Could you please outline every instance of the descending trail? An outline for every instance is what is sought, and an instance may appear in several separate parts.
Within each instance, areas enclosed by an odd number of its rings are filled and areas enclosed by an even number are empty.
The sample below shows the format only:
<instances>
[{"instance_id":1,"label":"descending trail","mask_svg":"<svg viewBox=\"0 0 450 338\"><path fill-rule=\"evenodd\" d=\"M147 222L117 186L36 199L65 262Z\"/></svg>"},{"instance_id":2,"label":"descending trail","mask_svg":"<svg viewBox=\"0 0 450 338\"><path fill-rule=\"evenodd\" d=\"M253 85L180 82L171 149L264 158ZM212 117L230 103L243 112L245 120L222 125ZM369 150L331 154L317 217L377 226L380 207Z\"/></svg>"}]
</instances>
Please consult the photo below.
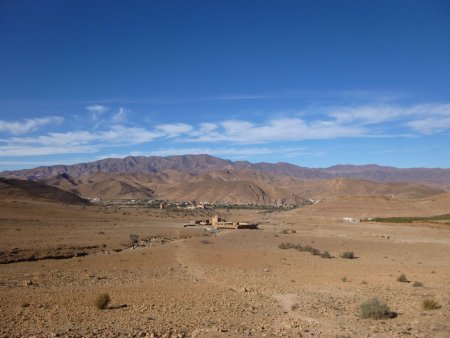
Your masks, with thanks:
<instances>
[{"instance_id":1,"label":"descending trail","mask_svg":"<svg viewBox=\"0 0 450 338\"><path fill-rule=\"evenodd\" d=\"M296 308L303 300L297 294L285 293L275 293L274 290L261 288L254 290L249 290L241 285L247 283L253 285L258 285L257 276L249 273L244 275L246 279L241 283L232 278L220 278L224 275L229 276L236 276L229 268L223 267L214 267L207 269L199 263L196 263L196 256L195 249L190 242L184 242L179 244L176 250L176 261L185 268L186 273L190 275L194 280L204 282L206 288L208 284L218 287L223 290L231 290L240 294L244 297L249 297L257 303L258 302L269 304L270 312L272 316L272 320L270 324L271 329L277 332L284 332L286 335L294 329L301 331L303 336L316 336L326 333L330 335L334 327L338 326L336 321L327 319L327 322L307 316ZM231 233L223 233L219 236L227 236Z\"/></svg>"},{"instance_id":2,"label":"descending trail","mask_svg":"<svg viewBox=\"0 0 450 338\"><path fill-rule=\"evenodd\" d=\"M186 241L181 241L183 242L179 242L176 251L176 259L178 263L186 268L186 272L191 275L193 279L199 281L203 281L207 283L212 284L224 289L230 289L237 292L241 290L230 285L213 278L198 264L192 263L196 261L194 254ZM223 236L227 234L225 233L220 235Z\"/></svg>"}]
</instances>

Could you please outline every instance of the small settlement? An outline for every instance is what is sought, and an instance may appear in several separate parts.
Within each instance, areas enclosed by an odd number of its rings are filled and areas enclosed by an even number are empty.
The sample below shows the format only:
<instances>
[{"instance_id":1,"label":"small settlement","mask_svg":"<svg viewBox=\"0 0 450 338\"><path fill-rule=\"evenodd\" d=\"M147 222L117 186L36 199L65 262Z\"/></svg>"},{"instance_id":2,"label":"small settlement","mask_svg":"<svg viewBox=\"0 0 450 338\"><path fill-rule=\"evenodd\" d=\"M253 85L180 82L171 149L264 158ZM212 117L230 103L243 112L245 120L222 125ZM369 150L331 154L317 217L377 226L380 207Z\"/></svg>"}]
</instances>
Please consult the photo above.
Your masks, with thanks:
<instances>
[{"instance_id":1,"label":"small settlement","mask_svg":"<svg viewBox=\"0 0 450 338\"><path fill-rule=\"evenodd\" d=\"M258 229L258 224L254 223L240 222L233 222L227 221L215 214L211 219L203 220L197 220L190 222L192 223L183 224L184 227L193 226L210 226L216 229Z\"/></svg>"}]
</instances>

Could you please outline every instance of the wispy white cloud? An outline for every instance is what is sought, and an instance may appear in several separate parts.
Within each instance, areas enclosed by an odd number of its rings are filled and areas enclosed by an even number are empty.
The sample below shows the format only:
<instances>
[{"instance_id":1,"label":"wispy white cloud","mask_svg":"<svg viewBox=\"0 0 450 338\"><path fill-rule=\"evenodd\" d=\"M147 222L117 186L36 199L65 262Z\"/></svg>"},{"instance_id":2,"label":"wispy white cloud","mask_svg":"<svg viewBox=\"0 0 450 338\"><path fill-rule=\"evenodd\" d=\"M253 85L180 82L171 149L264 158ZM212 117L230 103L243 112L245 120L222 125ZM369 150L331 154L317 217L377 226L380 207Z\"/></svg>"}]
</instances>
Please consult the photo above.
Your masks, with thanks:
<instances>
[{"instance_id":1,"label":"wispy white cloud","mask_svg":"<svg viewBox=\"0 0 450 338\"><path fill-rule=\"evenodd\" d=\"M444 132L450 129L450 104L429 103L418 105L403 106L395 105L338 107L307 111L301 115L290 114L289 117L272 117L281 115L273 115L267 119L258 121L248 118L226 119L215 122L203 122L196 124L179 122L149 126L132 127L117 122L126 118L127 110L121 107L107 123L102 123L83 130L67 130L63 132L48 132L37 136L33 135L19 136L50 123L63 122L61 117L48 117L9 122L0 120L0 131L7 131L15 136L0 138L0 156L23 156L71 153L93 153L109 149L149 143L156 141L165 141L168 149L155 150L155 154L177 154L189 152L236 156L249 150L252 156L272 151L276 143L287 143L291 148L300 145L295 143L307 140L319 140L345 138L374 137L388 137L394 134L402 136L427 135ZM184 146L189 143L196 146L189 148ZM253 147L262 143L265 147Z\"/></svg>"},{"instance_id":2,"label":"wispy white cloud","mask_svg":"<svg viewBox=\"0 0 450 338\"><path fill-rule=\"evenodd\" d=\"M162 132L168 137L174 137L191 132L194 129L191 125L183 123L175 123L173 124L165 124L157 126L156 129Z\"/></svg>"},{"instance_id":3,"label":"wispy white cloud","mask_svg":"<svg viewBox=\"0 0 450 338\"><path fill-rule=\"evenodd\" d=\"M429 135L439 133L450 129L450 116L448 117L433 117L414 120L407 123L408 126L414 130L422 134Z\"/></svg>"},{"instance_id":4,"label":"wispy white cloud","mask_svg":"<svg viewBox=\"0 0 450 338\"><path fill-rule=\"evenodd\" d=\"M330 139L340 137L351 137L362 136L366 134L366 129L356 126L339 125L336 121L329 120L308 122L302 119L296 118L281 118L279 119L273 119L259 124L243 120L233 120L225 121L215 124L209 124L208 129L203 132L196 132L194 137L188 138L187 141L198 142L221 142L225 141L246 144L253 144L284 141L296 141L316 139Z\"/></svg>"},{"instance_id":5,"label":"wispy white cloud","mask_svg":"<svg viewBox=\"0 0 450 338\"><path fill-rule=\"evenodd\" d=\"M116 113L113 114L112 119L113 122L118 123L124 122L127 118L128 114L130 111L127 109L123 107L119 107Z\"/></svg>"},{"instance_id":6,"label":"wispy white cloud","mask_svg":"<svg viewBox=\"0 0 450 338\"><path fill-rule=\"evenodd\" d=\"M48 117L26 119L21 121L10 121L0 120L0 132L4 132L12 134L22 134L34 131L43 126L51 124L57 124L62 123L64 119L62 117L54 116L46 116Z\"/></svg>"},{"instance_id":7,"label":"wispy white cloud","mask_svg":"<svg viewBox=\"0 0 450 338\"><path fill-rule=\"evenodd\" d=\"M96 102L112 104L132 104L137 103L141 104L145 103L158 104L177 104L185 102L210 101L252 101L305 99L307 100L324 101L337 99L342 100L344 99L350 102L389 102L410 97L408 93L396 91L379 91L357 90L288 90L284 91L273 92L239 93L227 93L218 95L204 96L171 96L149 97L137 97L133 98L115 97L97 100Z\"/></svg>"},{"instance_id":8,"label":"wispy white cloud","mask_svg":"<svg viewBox=\"0 0 450 338\"><path fill-rule=\"evenodd\" d=\"M376 124L398 120L422 119L435 118L450 117L450 104L432 103L427 104L413 105L409 106L389 105L362 106L350 107L340 107L332 109L328 113L329 116L335 118L338 123L357 123L367 125L372 124ZM408 121L405 125L409 125Z\"/></svg>"},{"instance_id":9,"label":"wispy white cloud","mask_svg":"<svg viewBox=\"0 0 450 338\"><path fill-rule=\"evenodd\" d=\"M114 144L137 144L149 142L165 135L157 130L152 131L144 128L134 127L128 127L117 125L108 130L100 132L96 134L97 140L101 142L106 142Z\"/></svg>"},{"instance_id":10,"label":"wispy white cloud","mask_svg":"<svg viewBox=\"0 0 450 338\"><path fill-rule=\"evenodd\" d=\"M96 104L92 105L86 106L86 110L88 110L91 114L91 118L93 122L97 122L102 114L103 114L108 111L109 111L109 107L99 104Z\"/></svg>"},{"instance_id":11,"label":"wispy white cloud","mask_svg":"<svg viewBox=\"0 0 450 338\"><path fill-rule=\"evenodd\" d=\"M50 146L76 146L86 144L96 140L98 138L95 134L88 131L73 131L61 133L51 132L45 135L41 135L36 137L13 137L6 141L11 144L31 145Z\"/></svg>"},{"instance_id":12,"label":"wispy white cloud","mask_svg":"<svg viewBox=\"0 0 450 338\"><path fill-rule=\"evenodd\" d=\"M7 139L0 140L0 156L21 156L44 155L72 153L92 153L108 147L126 146L150 142L159 137L165 136L160 131L150 131L143 128L119 126L121 125L116 125L107 130L97 131L72 131L61 133L50 133L35 137L14 137Z\"/></svg>"},{"instance_id":13,"label":"wispy white cloud","mask_svg":"<svg viewBox=\"0 0 450 338\"><path fill-rule=\"evenodd\" d=\"M86 108L89 112L96 113L103 113L109 110L110 109L106 106L98 104L96 104L92 105L86 106Z\"/></svg>"},{"instance_id":14,"label":"wispy white cloud","mask_svg":"<svg viewBox=\"0 0 450 338\"><path fill-rule=\"evenodd\" d=\"M85 146L74 146L76 145L66 146L57 145L51 146L22 145L8 145L6 146L0 146L0 156L16 157L27 156L54 155L64 154L85 153L94 153L98 151L98 147L89 145Z\"/></svg>"}]
</instances>

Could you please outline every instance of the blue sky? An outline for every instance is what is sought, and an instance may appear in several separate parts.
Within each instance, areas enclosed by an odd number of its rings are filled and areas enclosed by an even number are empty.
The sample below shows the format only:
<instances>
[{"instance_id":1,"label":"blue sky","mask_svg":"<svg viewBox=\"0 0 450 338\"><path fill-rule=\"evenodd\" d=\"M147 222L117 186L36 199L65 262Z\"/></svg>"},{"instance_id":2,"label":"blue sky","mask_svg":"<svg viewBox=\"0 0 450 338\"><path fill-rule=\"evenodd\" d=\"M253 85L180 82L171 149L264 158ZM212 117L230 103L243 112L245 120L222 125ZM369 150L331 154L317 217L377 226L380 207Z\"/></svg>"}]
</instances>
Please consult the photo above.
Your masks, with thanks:
<instances>
[{"instance_id":1,"label":"blue sky","mask_svg":"<svg viewBox=\"0 0 450 338\"><path fill-rule=\"evenodd\" d=\"M228 159L273 162L283 161L310 167L324 167L340 163L363 164L372 163L402 167L450 167L450 1L255 1L26 1L2 0L0 7L0 171L52 164L68 164L129 155L167 155L206 153Z\"/></svg>"}]
</instances>

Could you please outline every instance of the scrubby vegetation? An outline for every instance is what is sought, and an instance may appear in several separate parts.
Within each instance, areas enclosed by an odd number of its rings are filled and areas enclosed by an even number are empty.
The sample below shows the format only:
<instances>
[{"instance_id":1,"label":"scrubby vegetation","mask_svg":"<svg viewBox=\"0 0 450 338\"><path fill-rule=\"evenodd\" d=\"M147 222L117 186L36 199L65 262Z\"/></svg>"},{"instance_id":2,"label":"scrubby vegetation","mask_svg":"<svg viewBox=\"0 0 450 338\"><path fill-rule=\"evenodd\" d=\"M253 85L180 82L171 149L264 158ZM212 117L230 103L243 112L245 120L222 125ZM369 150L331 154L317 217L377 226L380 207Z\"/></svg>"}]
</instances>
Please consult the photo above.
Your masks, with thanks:
<instances>
[{"instance_id":1,"label":"scrubby vegetation","mask_svg":"<svg viewBox=\"0 0 450 338\"><path fill-rule=\"evenodd\" d=\"M333 258L330 253L326 251L322 253L319 249L315 248L310 245L303 246L300 244L296 244L288 242L284 242L277 246L281 249L294 249L301 252L309 252L313 255L320 256L323 258Z\"/></svg>"},{"instance_id":2,"label":"scrubby vegetation","mask_svg":"<svg viewBox=\"0 0 450 338\"><path fill-rule=\"evenodd\" d=\"M130 233L129 238L132 244L138 243L140 238L139 239L139 235L135 234L131 234Z\"/></svg>"},{"instance_id":3,"label":"scrubby vegetation","mask_svg":"<svg viewBox=\"0 0 450 338\"><path fill-rule=\"evenodd\" d=\"M290 249L295 247L295 244L287 242L288 243L284 243L284 242L278 245L280 246L277 246L281 249Z\"/></svg>"},{"instance_id":4,"label":"scrubby vegetation","mask_svg":"<svg viewBox=\"0 0 450 338\"><path fill-rule=\"evenodd\" d=\"M383 302L376 298L373 298L361 304L360 309L360 314L362 318L380 319L391 318L395 315L390 311L390 310L386 303Z\"/></svg>"},{"instance_id":5,"label":"scrubby vegetation","mask_svg":"<svg viewBox=\"0 0 450 338\"><path fill-rule=\"evenodd\" d=\"M397 279L398 282L407 283L409 282L405 274L402 273Z\"/></svg>"},{"instance_id":6,"label":"scrubby vegetation","mask_svg":"<svg viewBox=\"0 0 450 338\"><path fill-rule=\"evenodd\" d=\"M431 222L436 221L450 221L450 214L445 214L441 215L426 217L400 217L374 218L370 219L369 221L377 222L396 223L412 223L416 221L423 221L421 222L427 221Z\"/></svg>"},{"instance_id":7,"label":"scrubby vegetation","mask_svg":"<svg viewBox=\"0 0 450 338\"><path fill-rule=\"evenodd\" d=\"M321 253L319 249L314 248L310 251L312 255L321 255Z\"/></svg>"},{"instance_id":8,"label":"scrubby vegetation","mask_svg":"<svg viewBox=\"0 0 450 338\"><path fill-rule=\"evenodd\" d=\"M347 251L341 254L342 259L343 258L348 259L354 259L356 258L354 254L354 252L348 251Z\"/></svg>"},{"instance_id":9,"label":"scrubby vegetation","mask_svg":"<svg viewBox=\"0 0 450 338\"><path fill-rule=\"evenodd\" d=\"M433 310L438 309L441 307L439 303L435 300L430 298L426 298L422 303L422 306L424 310Z\"/></svg>"},{"instance_id":10,"label":"scrubby vegetation","mask_svg":"<svg viewBox=\"0 0 450 338\"><path fill-rule=\"evenodd\" d=\"M295 234L296 232L296 230L294 229L284 229L279 233L284 234Z\"/></svg>"},{"instance_id":11,"label":"scrubby vegetation","mask_svg":"<svg viewBox=\"0 0 450 338\"><path fill-rule=\"evenodd\" d=\"M420 281L415 281L413 284L414 287L423 287L423 283L419 282Z\"/></svg>"},{"instance_id":12,"label":"scrubby vegetation","mask_svg":"<svg viewBox=\"0 0 450 338\"><path fill-rule=\"evenodd\" d=\"M105 293L101 293L103 294L98 295L95 301L95 304L97 308L101 310L106 309L111 299L110 298L109 294Z\"/></svg>"}]
</instances>

